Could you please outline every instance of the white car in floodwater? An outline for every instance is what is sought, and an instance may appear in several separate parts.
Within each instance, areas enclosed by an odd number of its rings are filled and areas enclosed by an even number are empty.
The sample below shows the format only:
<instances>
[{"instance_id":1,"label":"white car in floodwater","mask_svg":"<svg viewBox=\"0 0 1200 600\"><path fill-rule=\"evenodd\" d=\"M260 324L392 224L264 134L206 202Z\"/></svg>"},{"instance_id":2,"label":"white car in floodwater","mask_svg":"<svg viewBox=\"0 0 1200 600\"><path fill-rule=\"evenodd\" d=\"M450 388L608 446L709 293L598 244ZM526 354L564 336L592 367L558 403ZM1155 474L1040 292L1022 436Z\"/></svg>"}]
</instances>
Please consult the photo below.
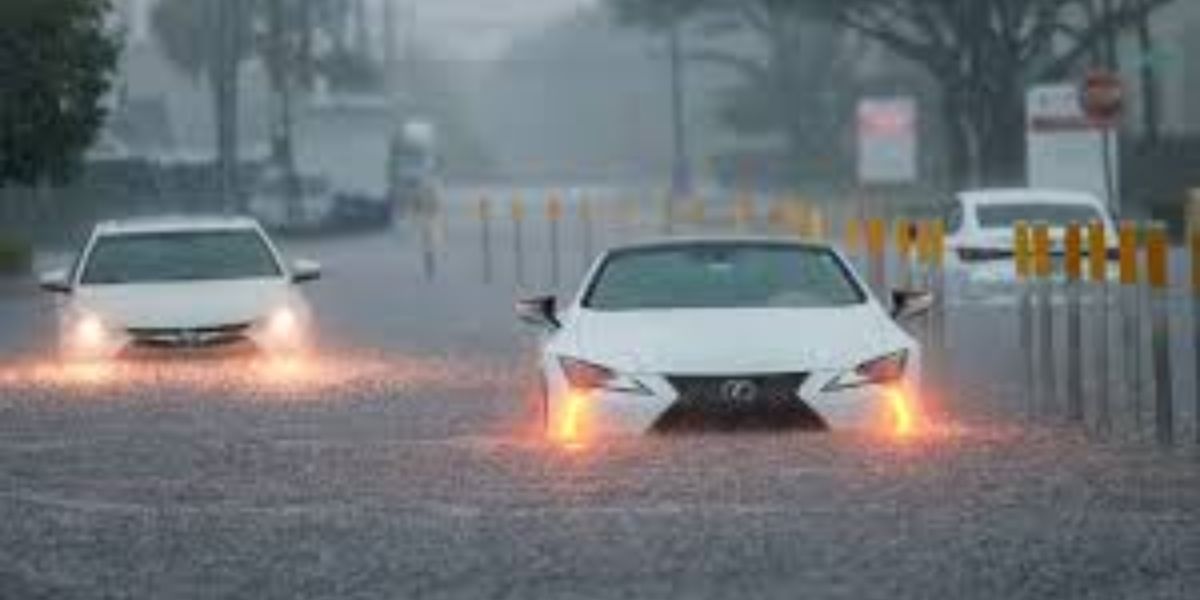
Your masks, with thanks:
<instances>
[{"instance_id":1,"label":"white car in floodwater","mask_svg":"<svg viewBox=\"0 0 1200 600\"><path fill-rule=\"evenodd\" d=\"M1042 223L1048 224L1051 252L1057 257L1062 256L1066 227L1073 222L1083 226L1098 221L1104 225L1108 256L1114 259L1119 245L1117 231L1110 212L1101 199L1089 193L1038 189L992 189L960 192L956 197L947 221L946 271L959 295L971 298L1010 298L1017 279L1014 257L1014 227L1021 220L1031 225ZM1060 259L1055 258L1056 272L1061 279Z\"/></svg>"},{"instance_id":2,"label":"white car in floodwater","mask_svg":"<svg viewBox=\"0 0 1200 600\"><path fill-rule=\"evenodd\" d=\"M896 322L926 311L933 301L928 293L895 292L896 307L889 312L872 295L844 258L829 246L781 240L740 238L665 241L608 250L595 264L574 301L560 309L552 296L518 302L518 315L543 333L540 356L545 425L552 438L567 442L598 434L707 429L823 429L893 423L895 403L915 398L921 369L921 347Z\"/></svg>"},{"instance_id":3,"label":"white car in floodwater","mask_svg":"<svg viewBox=\"0 0 1200 600\"><path fill-rule=\"evenodd\" d=\"M310 340L311 311L298 285L320 277L320 266L307 260L285 265L278 250L256 220L237 217L163 217L102 222L96 226L72 268L48 273L42 277L42 288L59 295L59 347L64 359L88 361L160 353L183 354L222 353L245 350L288 356L305 350Z\"/></svg>"}]
</instances>

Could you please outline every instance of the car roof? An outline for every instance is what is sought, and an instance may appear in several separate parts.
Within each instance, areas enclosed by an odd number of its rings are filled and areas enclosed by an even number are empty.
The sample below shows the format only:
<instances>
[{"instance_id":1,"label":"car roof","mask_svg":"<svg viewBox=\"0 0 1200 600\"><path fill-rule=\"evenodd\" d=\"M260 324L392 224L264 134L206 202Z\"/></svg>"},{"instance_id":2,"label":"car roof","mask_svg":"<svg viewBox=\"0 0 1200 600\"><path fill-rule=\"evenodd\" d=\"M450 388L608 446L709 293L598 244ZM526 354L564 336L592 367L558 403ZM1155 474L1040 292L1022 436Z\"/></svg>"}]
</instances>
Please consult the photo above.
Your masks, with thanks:
<instances>
[{"instance_id":1,"label":"car roof","mask_svg":"<svg viewBox=\"0 0 1200 600\"><path fill-rule=\"evenodd\" d=\"M762 245L814 249L832 249L833 245L826 243L805 241L792 238L775 236L733 235L705 235L701 236L684 236L653 239L616 245L608 249L609 253L644 250L663 249L702 245L708 246L717 245L737 246L742 245Z\"/></svg>"},{"instance_id":2,"label":"car roof","mask_svg":"<svg viewBox=\"0 0 1200 600\"><path fill-rule=\"evenodd\" d=\"M165 216L142 217L108 220L97 223L95 230L98 235L112 235L201 231L230 231L256 229L260 226L254 218L237 216L219 216L167 215Z\"/></svg>"},{"instance_id":3,"label":"car roof","mask_svg":"<svg viewBox=\"0 0 1200 600\"><path fill-rule=\"evenodd\" d=\"M987 189L962 191L958 195L962 202L969 204L1026 204L1030 203L1069 204L1095 206L1103 206L1101 199L1090 193L1081 191L1029 188L1005 188L1001 189Z\"/></svg>"}]
</instances>

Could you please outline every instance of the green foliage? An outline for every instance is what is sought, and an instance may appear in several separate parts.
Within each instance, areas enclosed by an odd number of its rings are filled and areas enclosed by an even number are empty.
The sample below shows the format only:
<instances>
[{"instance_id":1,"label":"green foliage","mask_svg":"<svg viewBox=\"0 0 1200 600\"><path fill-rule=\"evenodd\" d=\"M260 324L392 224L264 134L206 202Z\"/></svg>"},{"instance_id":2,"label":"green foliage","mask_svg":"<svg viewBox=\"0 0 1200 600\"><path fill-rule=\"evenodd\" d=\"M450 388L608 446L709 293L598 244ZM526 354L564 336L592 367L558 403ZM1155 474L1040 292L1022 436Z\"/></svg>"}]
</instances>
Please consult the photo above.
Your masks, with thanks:
<instances>
[{"instance_id":1,"label":"green foliage","mask_svg":"<svg viewBox=\"0 0 1200 600\"><path fill-rule=\"evenodd\" d=\"M105 24L110 5L108 0L3 0L0 4L0 186L10 183L33 184L64 181L76 173L83 153L93 142L107 114L101 101L109 89L120 49L115 37Z\"/></svg>"},{"instance_id":2,"label":"green foliage","mask_svg":"<svg viewBox=\"0 0 1200 600\"><path fill-rule=\"evenodd\" d=\"M27 242L9 238L0 237L0 275L15 275L28 273L32 266L32 248Z\"/></svg>"}]
</instances>

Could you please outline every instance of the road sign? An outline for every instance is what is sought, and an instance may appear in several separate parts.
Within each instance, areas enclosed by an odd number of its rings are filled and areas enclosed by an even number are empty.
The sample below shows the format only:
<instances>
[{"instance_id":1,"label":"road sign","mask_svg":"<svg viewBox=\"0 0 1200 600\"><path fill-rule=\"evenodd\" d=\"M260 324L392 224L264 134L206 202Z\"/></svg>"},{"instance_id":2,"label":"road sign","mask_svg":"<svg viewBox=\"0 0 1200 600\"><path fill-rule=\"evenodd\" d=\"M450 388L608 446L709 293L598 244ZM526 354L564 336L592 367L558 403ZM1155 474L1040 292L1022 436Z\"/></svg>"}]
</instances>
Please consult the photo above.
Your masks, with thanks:
<instances>
[{"instance_id":1,"label":"road sign","mask_svg":"<svg viewBox=\"0 0 1200 600\"><path fill-rule=\"evenodd\" d=\"M916 180L918 176L917 107L915 99L907 97L869 98L860 100L857 111L858 137L858 175L861 183L908 183Z\"/></svg>"},{"instance_id":2,"label":"road sign","mask_svg":"<svg viewBox=\"0 0 1200 600\"><path fill-rule=\"evenodd\" d=\"M1089 73L1080 86L1079 99L1083 112L1093 124L1103 127L1115 127L1124 109L1125 97L1123 84L1119 76L1107 71L1094 71Z\"/></svg>"},{"instance_id":3,"label":"road sign","mask_svg":"<svg viewBox=\"0 0 1200 600\"><path fill-rule=\"evenodd\" d=\"M1118 203L1115 192L1118 188L1116 180L1118 155L1117 140L1112 129L1090 117L1081 100L1080 85L1072 82L1037 86L1029 90L1027 100L1027 174L1029 187L1086 191L1105 199L1116 209ZM1111 101L1111 97L1101 100L1098 93L1094 100L1099 106Z\"/></svg>"}]
</instances>

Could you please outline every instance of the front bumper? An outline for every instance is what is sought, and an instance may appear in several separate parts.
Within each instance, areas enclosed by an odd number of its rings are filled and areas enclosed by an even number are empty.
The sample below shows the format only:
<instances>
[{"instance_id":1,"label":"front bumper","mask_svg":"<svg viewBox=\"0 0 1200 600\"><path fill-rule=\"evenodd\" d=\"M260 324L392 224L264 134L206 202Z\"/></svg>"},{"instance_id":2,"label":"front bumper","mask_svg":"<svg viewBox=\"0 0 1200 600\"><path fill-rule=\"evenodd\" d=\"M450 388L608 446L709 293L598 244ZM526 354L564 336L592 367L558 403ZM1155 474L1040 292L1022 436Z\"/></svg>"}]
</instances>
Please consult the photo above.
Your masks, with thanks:
<instances>
[{"instance_id":1,"label":"front bumper","mask_svg":"<svg viewBox=\"0 0 1200 600\"><path fill-rule=\"evenodd\" d=\"M891 427L895 420L893 394L898 389L908 399L916 399L917 381L910 364L910 374L906 380L890 387L870 385L860 387L829 390L826 386L843 372L827 370L804 373L803 383L786 394L764 399L760 402L733 404L710 398L684 397L668 377L643 374L634 376L646 389L646 393L597 390L583 393L571 390L555 369L547 373L546 421L551 437L560 438L700 430L872 430ZM763 375L730 376L731 380Z\"/></svg>"},{"instance_id":2,"label":"front bumper","mask_svg":"<svg viewBox=\"0 0 1200 600\"><path fill-rule=\"evenodd\" d=\"M307 326L285 339L273 334L264 327L252 324L239 324L193 328L123 329L107 328L97 338L83 342L73 332L70 323L65 323L60 330L60 355L68 361L103 361L119 359L131 359L232 357L256 354L265 354L275 356L301 354L310 346Z\"/></svg>"}]
</instances>

